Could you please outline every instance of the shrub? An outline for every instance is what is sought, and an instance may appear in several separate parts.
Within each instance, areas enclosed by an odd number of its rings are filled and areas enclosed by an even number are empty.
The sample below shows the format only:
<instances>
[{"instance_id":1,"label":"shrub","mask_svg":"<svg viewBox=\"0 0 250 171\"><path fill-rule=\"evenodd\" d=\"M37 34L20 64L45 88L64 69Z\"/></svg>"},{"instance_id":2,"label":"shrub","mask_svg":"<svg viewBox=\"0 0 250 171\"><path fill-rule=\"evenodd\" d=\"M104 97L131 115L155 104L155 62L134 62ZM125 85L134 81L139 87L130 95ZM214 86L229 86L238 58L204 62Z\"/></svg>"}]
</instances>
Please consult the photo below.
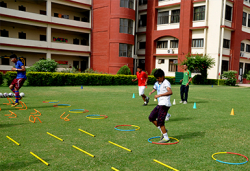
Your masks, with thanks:
<instances>
[{"instance_id":1,"label":"shrub","mask_svg":"<svg viewBox=\"0 0 250 171\"><path fill-rule=\"evenodd\" d=\"M57 62L54 61L56 60L47 59L45 60L41 60L37 61L34 65L29 68L27 68L27 72L32 72L30 71L35 72L55 72L57 67Z\"/></svg>"},{"instance_id":2,"label":"shrub","mask_svg":"<svg viewBox=\"0 0 250 171\"><path fill-rule=\"evenodd\" d=\"M131 73L130 68L126 65L125 65L121 67L117 73L118 74L127 75L131 75Z\"/></svg>"},{"instance_id":3,"label":"shrub","mask_svg":"<svg viewBox=\"0 0 250 171\"><path fill-rule=\"evenodd\" d=\"M79 72L76 68L72 67L73 68L66 68L61 71L63 73L79 73Z\"/></svg>"},{"instance_id":4,"label":"shrub","mask_svg":"<svg viewBox=\"0 0 250 171\"><path fill-rule=\"evenodd\" d=\"M97 71L96 71L90 68L88 68L83 72L86 73L90 73L103 74L108 74L106 73L101 72Z\"/></svg>"},{"instance_id":5,"label":"shrub","mask_svg":"<svg viewBox=\"0 0 250 171\"><path fill-rule=\"evenodd\" d=\"M14 78L15 79L17 75L17 72L15 71L7 71L5 74L5 79L7 79L7 85L10 85Z\"/></svg>"},{"instance_id":6,"label":"shrub","mask_svg":"<svg viewBox=\"0 0 250 171\"><path fill-rule=\"evenodd\" d=\"M236 71L230 70L232 71L225 71L222 75L225 79L226 77L225 83L226 85L235 86L237 80L236 77L237 71Z\"/></svg>"},{"instance_id":7,"label":"shrub","mask_svg":"<svg viewBox=\"0 0 250 171\"><path fill-rule=\"evenodd\" d=\"M154 77L154 74L157 69L158 68L156 68L152 70L150 75L153 75Z\"/></svg>"},{"instance_id":8,"label":"shrub","mask_svg":"<svg viewBox=\"0 0 250 171\"><path fill-rule=\"evenodd\" d=\"M0 72L0 85L4 84L3 83L3 74L4 73Z\"/></svg>"},{"instance_id":9,"label":"shrub","mask_svg":"<svg viewBox=\"0 0 250 171\"><path fill-rule=\"evenodd\" d=\"M250 71L247 71L249 72L245 75L247 75L246 78L248 80L250 80Z\"/></svg>"}]
</instances>

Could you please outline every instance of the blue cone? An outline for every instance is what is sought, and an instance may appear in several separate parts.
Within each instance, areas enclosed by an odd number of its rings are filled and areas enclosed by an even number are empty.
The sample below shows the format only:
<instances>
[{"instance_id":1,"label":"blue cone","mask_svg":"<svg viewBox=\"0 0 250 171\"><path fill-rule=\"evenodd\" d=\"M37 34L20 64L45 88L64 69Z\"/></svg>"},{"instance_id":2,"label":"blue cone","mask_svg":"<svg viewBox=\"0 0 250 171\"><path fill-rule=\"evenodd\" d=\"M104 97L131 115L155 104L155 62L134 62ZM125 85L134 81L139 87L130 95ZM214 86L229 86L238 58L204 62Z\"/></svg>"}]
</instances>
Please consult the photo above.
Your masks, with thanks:
<instances>
[{"instance_id":1,"label":"blue cone","mask_svg":"<svg viewBox=\"0 0 250 171\"><path fill-rule=\"evenodd\" d=\"M213 85L212 86L213 88Z\"/></svg>"},{"instance_id":2,"label":"blue cone","mask_svg":"<svg viewBox=\"0 0 250 171\"><path fill-rule=\"evenodd\" d=\"M194 102L194 104L193 109L197 109L196 106L196 102Z\"/></svg>"},{"instance_id":3,"label":"blue cone","mask_svg":"<svg viewBox=\"0 0 250 171\"><path fill-rule=\"evenodd\" d=\"M135 98L135 95L134 92L132 98Z\"/></svg>"},{"instance_id":4,"label":"blue cone","mask_svg":"<svg viewBox=\"0 0 250 171\"><path fill-rule=\"evenodd\" d=\"M81 89L83 89L83 86L81 86Z\"/></svg>"}]
</instances>

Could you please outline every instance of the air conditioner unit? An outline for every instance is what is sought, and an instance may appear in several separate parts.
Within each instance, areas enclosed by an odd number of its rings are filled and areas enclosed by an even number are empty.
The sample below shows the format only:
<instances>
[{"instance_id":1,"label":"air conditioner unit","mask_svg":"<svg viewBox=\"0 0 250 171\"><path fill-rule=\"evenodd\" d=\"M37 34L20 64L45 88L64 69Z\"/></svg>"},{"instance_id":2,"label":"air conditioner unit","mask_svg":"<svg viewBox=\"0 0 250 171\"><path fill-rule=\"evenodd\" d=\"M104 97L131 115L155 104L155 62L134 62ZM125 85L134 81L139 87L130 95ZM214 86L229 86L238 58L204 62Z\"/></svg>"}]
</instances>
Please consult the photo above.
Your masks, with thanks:
<instances>
[{"instance_id":1,"label":"air conditioner unit","mask_svg":"<svg viewBox=\"0 0 250 171\"><path fill-rule=\"evenodd\" d=\"M167 52L169 54L173 54L173 52L174 54L173 49L168 49Z\"/></svg>"},{"instance_id":2,"label":"air conditioner unit","mask_svg":"<svg viewBox=\"0 0 250 171\"><path fill-rule=\"evenodd\" d=\"M240 57L244 57L244 53L240 52Z\"/></svg>"},{"instance_id":3,"label":"air conditioner unit","mask_svg":"<svg viewBox=\"0 0 250 171\"><path fill-rule=\"evenodd\" d=\"M178 60L173 60L174 65L175 64L178 64Z\"/></svg>"},{"instance_id":4,"label":"air conditioner unit","mask_svg":"<svg viewBox=\"0 0 250 171\"><path fill-rule=\"evenodd\" d=\"M158 61L158 64L161 64L162 62L162 60L160 58Z\"/></svg>"}]
</instances>

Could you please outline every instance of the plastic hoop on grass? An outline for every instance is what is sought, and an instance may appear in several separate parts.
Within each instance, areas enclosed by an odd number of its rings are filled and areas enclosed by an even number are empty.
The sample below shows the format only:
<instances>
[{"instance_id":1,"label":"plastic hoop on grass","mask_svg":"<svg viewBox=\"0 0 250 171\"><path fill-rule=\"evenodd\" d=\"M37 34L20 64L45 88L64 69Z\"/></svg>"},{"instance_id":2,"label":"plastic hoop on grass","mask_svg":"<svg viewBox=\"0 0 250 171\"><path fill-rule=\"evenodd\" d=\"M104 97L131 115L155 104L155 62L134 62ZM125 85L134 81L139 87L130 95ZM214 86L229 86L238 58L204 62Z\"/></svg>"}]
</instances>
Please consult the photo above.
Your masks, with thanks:
<instances>
[{"instance_id":1,"label":"plastic hoop on grass","mask_svg":"<svg viewBox=\"0 0 250 171\"><path fill-rule=\"evenodd\" d=\"M43 103L58 103L60 101L56 100L47 100L43 101Z\"/></svg>"},{"instance_id":2,"label":"plastic hoop on grass","mask_svg":"<svg viewBox=\"0 0 250 171\"><path fill-rule=\"evenodd\" d=\"M212 158L216 161L220 162L221 163L233 165L240 165L244 164L248 162L248 158L247 157L243 155L238 153L226 152L216 152L218 153L214 153L212 156ZM221 161L217 159L213 158L215 157L213 156L217 154L233 154L241 156L247 159L247 161L240 163L233 163Z\"/></svg>"},{"instance_id":3,"label":"plastic hoop on grass","mask_svg":"<svg viewBox=\"0 0 250 171\"><path fill-rule=\"evenodd\" d=\"M85 113L89 112L89 110L81 109L73 109L68 111L71 113Z\"/></svg>"},{"instance_id":4,"label":"plastic hoop on grass","mask_svg":"<svg viewBox=\"0 0 250 171\"><path fill-rule=\"evenodd\" d=\"M153 144L164 145L171 145L179 143L179 140L176 138L170 137L168 138L173 139L177 141L173 143L161 143L149 141L152 139L159 138L161 137L159 136L156 137L152 137L148 139L148 143L149 142Z\"/></svg>"},{"instance_id":5,"label":"plastic hoop on grass","mask_svg":"<svg viewBox=\"0 0 250 171\"><path fill-rule=\"evenodd\" d=\"M135 131L140 129L140 127L135 125L118 125L114 127L116 130L121 131ZM136 127L136 129L126 130L116 128L121 126L129 126Z\"/></svg>"},{"instance_id":6,"label":"plastic hoop on grass","mask_svg":"<svg viewBox=\"0 0 250 171\"><path fill-rule=\"evenodd\" d=\"M105 119L109 117L105 115L92 114L92 115L88 115L85 117L89 119ZM101 117L95 117L95 116L101 116ZM94 117L93 117L94 116Z\"/></svg>"},{"instance_id":7,"label":"plastic hoop on grass","mask_svg":"<svg viewBox=\"0 0 250 171\"><path fill-rule=\"evenodd\" d=\"M57 105L53 105L53 107L63 108L67 108L72 106L69 104L55 104Z\"/></svg>"}]
</instances>

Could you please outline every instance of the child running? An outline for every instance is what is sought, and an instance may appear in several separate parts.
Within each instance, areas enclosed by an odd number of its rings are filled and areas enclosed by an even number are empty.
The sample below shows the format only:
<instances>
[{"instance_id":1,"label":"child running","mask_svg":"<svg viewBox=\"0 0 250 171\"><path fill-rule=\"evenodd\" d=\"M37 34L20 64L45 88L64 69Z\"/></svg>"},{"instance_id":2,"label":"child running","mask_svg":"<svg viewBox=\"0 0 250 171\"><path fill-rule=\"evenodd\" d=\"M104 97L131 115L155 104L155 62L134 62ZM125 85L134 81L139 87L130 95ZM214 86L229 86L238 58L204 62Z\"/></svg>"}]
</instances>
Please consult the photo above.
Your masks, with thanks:
<instances>
[{"instance_id":1,"label":"child running","mask_svg":"<svg viewBox=\"0 0 250 171\"><path fill-rule=\"evenodd\" d=\"M12 71L17 71L17 76L12 82L9 87L14 94L15 94L15 99L16 97L15 103L10 107L14 107L18 105L19 105L19 100L23 99L21 98L23 97L20 97L19 93L19 89L20 89L27 78L26 75L26 70L24 65L21 61L17 60L17 56L14 54L13 54L9 57L11 58L11 62L15 63L15 69L13 66Z\"/></svg>"},{"instance_id":2,"label":"child running","mask_svg":"<svg viewBox=\"0 0 250 171\"><path fill-rule=\"evenodd\" d=\"M168 136L167 131L164 124L165 124L165 120L166 116L169 117L171 115L167 116L169 108L170 108L171 104L170 100L170 96L172 95L171 85L169 81L165 79L165 75L163 70L159 69L155 71L154 76L155 77L157 81L154 86L154 89L148 94L150 95L156 91L157 91L157 95L154 96L155 99L158 99L158 104L149 115L149 121L153 123L161 132L162 135L160 140L159 143L166 143L170 141L169 137Z\"/></svg>"},{"instance_id":3,"label":"child running","mask_svg":"<svg viewBox=\"0 0 250 171\"><path fill-rule=\"evenodd\" d=\"M146 106L149 102L149 97L147 97L144 93L145 89L147 85L148 78L147 74L143 71L142 72L142 68L143 67L139 66L137 68L137 77L136 79L132 79L133 82L138 80L139 91L139 95L143 97L142 98L144 102L143 106Z\"/></svg>"}]
</instances>

